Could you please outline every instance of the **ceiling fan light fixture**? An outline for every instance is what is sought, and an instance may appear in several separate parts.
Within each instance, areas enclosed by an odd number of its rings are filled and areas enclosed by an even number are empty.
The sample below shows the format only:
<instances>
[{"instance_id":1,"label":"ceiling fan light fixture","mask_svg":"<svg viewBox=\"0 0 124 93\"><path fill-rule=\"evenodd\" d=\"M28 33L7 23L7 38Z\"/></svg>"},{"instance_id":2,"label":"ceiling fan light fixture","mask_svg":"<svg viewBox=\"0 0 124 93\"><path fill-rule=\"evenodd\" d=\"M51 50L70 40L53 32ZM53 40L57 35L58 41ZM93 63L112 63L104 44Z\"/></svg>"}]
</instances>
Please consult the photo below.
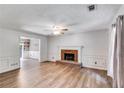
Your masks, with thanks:
<instances>
[{"instance_id":1,"label":"ceiling fan light fixture","mask_svg":"<svg viewBox=\"0 0 124 93\"><path fill-rule=\"evenodd\" d=\"M56 30L61 29L63 27L57 26L53 26L53 29Z\"/></svg>"},{"instance_id":2,"label":"ceiling fan light fixture","mask_svg":"<svg viewBox=\"0 0 124 93\"><path fill-rule=\"evenodd\" d=\"M53 34L56 35L60 35L65 34L63 32L59 31L54 31Z\"/></svg>"},{"instance_id":3,"label":"ceiling fan light fixture","mask_svg":"<svg viewBox=\"0 0 124 93\"><path fill-rule=\"evenodd\" d=\"M53 26L53 34L56 35L60 35L64 34L64 31L68 31L68 29L62 26Z\"/></svg>"},{"instance_id":4,"label":"ceiling fan light fixture","mask_svg":"<svg viewBox=\"0 0 124 93\"><path fill-rule=\"evenodd\" d=\"M62 33L59 31L54 31L53 34L56 35L60 35Z\"/></svg>"}]
</instances>

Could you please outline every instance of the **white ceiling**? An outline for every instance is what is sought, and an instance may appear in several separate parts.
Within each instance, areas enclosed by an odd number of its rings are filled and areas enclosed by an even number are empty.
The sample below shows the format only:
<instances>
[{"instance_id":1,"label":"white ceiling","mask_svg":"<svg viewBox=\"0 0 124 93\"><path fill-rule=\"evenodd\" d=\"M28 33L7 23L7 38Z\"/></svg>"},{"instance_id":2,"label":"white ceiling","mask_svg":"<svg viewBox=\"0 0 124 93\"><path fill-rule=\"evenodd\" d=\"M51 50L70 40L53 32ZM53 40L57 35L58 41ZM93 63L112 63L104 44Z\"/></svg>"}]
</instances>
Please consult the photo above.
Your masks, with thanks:
<instances>
[{"instance_id":1,"label":"white ceiling","mask_svg":"<svg viewBox=\"0 0 124 93\"><path fill-rule=\"evenodd\" d=\"M32 32L34 33L46 35L51 35L52 31L52 26L56 25L59 26L63 26L69 29L70 30L65 33L76 33L86 31L92 31L100 29L104 29L108 28L114 16L117 12L121 5L97 5L97 7L95 11L89 12L87 7L88 5L67 5L40 5L42 4L34 5L28 5L24 4L26 5L0 5L0 27L8 28L10 29L14 29Z\"/></svg>"}]
</instances>

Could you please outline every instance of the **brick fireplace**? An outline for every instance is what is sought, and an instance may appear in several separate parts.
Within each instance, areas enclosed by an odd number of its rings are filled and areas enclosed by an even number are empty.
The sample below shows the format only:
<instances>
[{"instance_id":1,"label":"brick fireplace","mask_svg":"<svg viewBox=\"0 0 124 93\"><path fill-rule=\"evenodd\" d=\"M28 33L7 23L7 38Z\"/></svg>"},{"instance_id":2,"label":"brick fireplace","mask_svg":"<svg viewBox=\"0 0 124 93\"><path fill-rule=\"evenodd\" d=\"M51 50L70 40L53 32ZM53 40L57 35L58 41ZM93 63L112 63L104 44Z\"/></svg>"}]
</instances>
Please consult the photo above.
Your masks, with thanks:
<instances>
[{"instance_id":1,"label":"brick fireplace","mask_svg":"<svg viewBox=\"0 0 124 93\"><path fill-rule=\"evenodd\" d=\"M64 62L69 63L80 64L82 61L82 50L83 46L58 46L58 57L57 55L56 61Z\"/></svg>"},{"instance_id":2,"label":"brick fireplace","mask_svg":"<svg viewBox=\"0 0 124 93\"><path fill-rule=\"evenodd\" d=\"M67 49L69 50L65 49L62 49L61 52L61 60L71 61L76 62L78 62L78 50L73 50Z\"/></svg>"}]
</instances>

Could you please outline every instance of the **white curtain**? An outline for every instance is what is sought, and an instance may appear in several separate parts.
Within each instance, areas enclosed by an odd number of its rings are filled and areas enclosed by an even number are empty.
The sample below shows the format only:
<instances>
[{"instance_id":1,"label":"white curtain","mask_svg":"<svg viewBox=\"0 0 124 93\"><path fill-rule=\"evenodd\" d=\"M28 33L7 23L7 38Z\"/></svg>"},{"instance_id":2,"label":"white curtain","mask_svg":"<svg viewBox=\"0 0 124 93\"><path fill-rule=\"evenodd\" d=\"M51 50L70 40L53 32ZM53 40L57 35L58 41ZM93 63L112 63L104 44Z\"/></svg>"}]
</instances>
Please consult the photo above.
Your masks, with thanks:
<instances>
[{"instance_id":1,"label":"white curtain","mask_svg":"<svg viewBox=\"0 0 124 93\"><path fill-rule=\"evenodd\" d=\"M108 75L112 77L113 79L113 87L122 88L124 87L124 18L123 20L124 16L119 16L116 21L116 25L113 26L112 28L113 28L110 34L110 41L109 50L109 54L108 58L109 56L108 60L109 58L108 63L109 63L108 66Z\"/></svg>"},{"instance_id":2,"label":"white curtain","mask_svg":"<svg viewBox=\"0 0 124 93\"><path fill-rule=\"evenodd\" d=\"M110 28L109 37L109 51L108 55L109 53L108 57L108 61L107 70L108 68L107 72L109 76L113 78L114 76L113 72L114 74L113 70L114 62L114 56L115 52L114 54L115 50L116 36L116 28L115 24L113 24L111 30Z\"/></svg>"}]
</instances>

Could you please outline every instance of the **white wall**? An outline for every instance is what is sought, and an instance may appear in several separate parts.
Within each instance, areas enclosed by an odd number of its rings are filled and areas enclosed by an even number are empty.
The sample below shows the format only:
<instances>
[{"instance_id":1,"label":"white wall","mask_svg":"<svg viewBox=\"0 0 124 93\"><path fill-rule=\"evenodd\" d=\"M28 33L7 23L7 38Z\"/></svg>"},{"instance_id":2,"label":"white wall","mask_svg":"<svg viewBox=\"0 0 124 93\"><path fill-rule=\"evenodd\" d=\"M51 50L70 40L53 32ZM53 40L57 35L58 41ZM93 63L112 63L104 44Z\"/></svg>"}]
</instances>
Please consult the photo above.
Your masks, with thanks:
<instances>
[{"instance_id":1,"label":"white wall","mask_svg":"<svg viewBox=\"0 0 124 93\"><path fill-rule=\"evenodd\" d=\"M101 64L101 68L106 69L106 59L108 48L108 30L103 30L101 31L85 32L81 33L68 35L58 36L52 36L48 37L48 60L53 61L58 60L58 46L82 46L84 47L82 51L82 61L85 63L82 63L86 66L97 68L100 68L100 63L99 66L92 66L95 64L91 62L93 62L102 60L102 61L105 61ZM90 63L88 63L88 60L90 60ZM84 57L85 61L83 61L83 59ZM101 59L105 59L103 60Z\"/></svg>"},{"instance_id":2,"label":"white wall","mask_svg":"<svg viewBox=\"0 0 124 93\"><path fill-rule=\"evenodd\" d=\"M3 72L17 68L19 68L19 64L20 50L19 51L20 47L19 46L20 36L30 37L34 38L32 37L40 39L41 46L40 48L41 52L40 57L41 61L46 61L47 59L47 38L46 36L31 34L24 32L5 29L0 29L0 73Z\"/></svg>"}]
</instances>

